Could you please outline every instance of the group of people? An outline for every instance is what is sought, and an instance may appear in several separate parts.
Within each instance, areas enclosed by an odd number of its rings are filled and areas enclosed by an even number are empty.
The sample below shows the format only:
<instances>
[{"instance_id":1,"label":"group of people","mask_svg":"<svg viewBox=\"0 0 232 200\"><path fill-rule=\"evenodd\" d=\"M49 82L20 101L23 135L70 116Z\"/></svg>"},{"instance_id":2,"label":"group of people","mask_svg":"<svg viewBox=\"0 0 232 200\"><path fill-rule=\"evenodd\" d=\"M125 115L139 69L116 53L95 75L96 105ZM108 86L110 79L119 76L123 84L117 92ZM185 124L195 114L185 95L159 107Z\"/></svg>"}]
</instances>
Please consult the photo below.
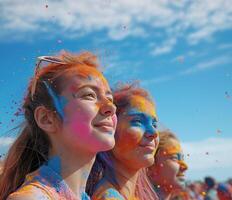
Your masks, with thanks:
<instances>
[{"instance_id":1,"label":"group of people","mask_svg":"<svg viewBox=\"0 0 232 200\"><path fill-rule=\"evenodd\" d=\"M97 57L90 52L83 52L76 54L62 51L58 56L42 56L38 58L34 75L30 81L23 103L23 109L25 120L19 135L8 151L0 177L0 200L39 200L43 199L52 200L86 200L90 199L97 200L139 200L174 199L182 194L185 183L184 178L184 173L188 167L184 161L183 152L179 140L170 130L157 131L158 118L156 112L156 106L149 93L137 84L120 84L112 90L100 69Z\"/></svg>"},{"instance_id":2,"label":"group of people","mask_svg":"<svg viewBox=\"0 0 232 200\"><path fill-rule=\"evenodd\" d=\"M217 181L212 177L208 176L204 178L204 181L199 181L199 180L194 182L188 183L187 184L184 190L186 194L190 200L232 200L232 179L227 179L229 180L225 182L221 182L217 183Z\"/></svg>"}]
</instances>

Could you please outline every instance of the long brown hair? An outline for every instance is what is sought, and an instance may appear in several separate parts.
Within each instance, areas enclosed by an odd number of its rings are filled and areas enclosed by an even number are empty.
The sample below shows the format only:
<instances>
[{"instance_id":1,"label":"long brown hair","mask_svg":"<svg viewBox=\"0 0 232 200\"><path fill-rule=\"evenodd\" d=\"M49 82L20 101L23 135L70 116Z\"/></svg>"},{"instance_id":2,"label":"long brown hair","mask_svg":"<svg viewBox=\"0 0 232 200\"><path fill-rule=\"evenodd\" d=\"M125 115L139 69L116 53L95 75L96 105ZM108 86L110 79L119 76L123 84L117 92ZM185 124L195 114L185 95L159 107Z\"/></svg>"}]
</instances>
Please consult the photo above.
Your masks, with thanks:
<instances>
[{"instance_id":1,"label":"long brown hair","mask_svg":"<svg viewBox=\"0 0 232 200\"><path fill-rule=\"evenodd\" d=\"M98 182L104 177L109 183L113 185L115 189L120 190L119 185L115 176L115 171L114 164L111 157L114 156L111 151L107 151L109 152L104 152L98 153L94 164L90 173L86 187L86 192L91 196L93 195L95 190ZM113 93L114 99L114 103L117 108L116 114L118 115L126 109L130 105L130 101L134 95L143 97L154 105L154 103L151 97L147 91L139 87L137 82L130 84L120 84ZM137 178L135 194L140 200L154 200L158 198L152 187L152 186L147 176L145 168L138 171L138 178Z\"/></svg>"},{"instance_id":2,"label":"long brown hair","mask_svg":"<svg viewBox=\"0 0 232 200\"><path fill-rule=\"evenodd\" d=\"M49 149L51 144L48 135L43 130L39 128L34 118L34 112L36 108L41 105L45 106L46 108L55 112L59 120L62 120L55 107L44 82L48 83L57 94L61 94L64 79L74 75L72 73L82 76L88 75L88 70L92 70L89 68L95 68L99 67L96 56L89 52L83 52L79 54L73 54L63 51L58 56L64 63L60 64L54 63L50 63L45 67L36 72L29 84L27 92L22 106L25 118L25 122L18 137L9 150L6 158L4 162L4 166L2 174L0 178L0 199L6 199L8 195L16 190L21 186L24 181L27 174L39 168L42 164L48 160ZM31 93L34 82L36 78L36 86L33 96ZM80 71L80 66L82 67Z\"/></svg>"}]
</instances>

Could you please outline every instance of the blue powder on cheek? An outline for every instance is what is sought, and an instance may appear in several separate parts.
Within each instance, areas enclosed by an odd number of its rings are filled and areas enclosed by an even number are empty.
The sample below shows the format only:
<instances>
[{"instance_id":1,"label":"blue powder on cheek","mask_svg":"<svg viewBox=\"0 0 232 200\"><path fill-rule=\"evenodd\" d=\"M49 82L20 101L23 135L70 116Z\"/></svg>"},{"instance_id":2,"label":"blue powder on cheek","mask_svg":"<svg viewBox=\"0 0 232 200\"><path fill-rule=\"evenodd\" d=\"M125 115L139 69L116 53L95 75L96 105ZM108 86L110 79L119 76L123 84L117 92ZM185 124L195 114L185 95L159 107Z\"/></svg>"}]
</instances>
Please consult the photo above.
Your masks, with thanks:
<instances>
[{"instance_id":1,"label":"blue powder on cheek","mask_svg":"<svg viewBox=\"0 0 232 200\"><path fill-rule=\"evenodd\" d=\"M62 119L64 119L64 108L67 103L67 99L65 97L57 95L46 81L43 81L43 82L45 85L47 89L49 94L51 97L53 101L53 103L57 112L61 118Z\"/></svg>"}]
</instances>

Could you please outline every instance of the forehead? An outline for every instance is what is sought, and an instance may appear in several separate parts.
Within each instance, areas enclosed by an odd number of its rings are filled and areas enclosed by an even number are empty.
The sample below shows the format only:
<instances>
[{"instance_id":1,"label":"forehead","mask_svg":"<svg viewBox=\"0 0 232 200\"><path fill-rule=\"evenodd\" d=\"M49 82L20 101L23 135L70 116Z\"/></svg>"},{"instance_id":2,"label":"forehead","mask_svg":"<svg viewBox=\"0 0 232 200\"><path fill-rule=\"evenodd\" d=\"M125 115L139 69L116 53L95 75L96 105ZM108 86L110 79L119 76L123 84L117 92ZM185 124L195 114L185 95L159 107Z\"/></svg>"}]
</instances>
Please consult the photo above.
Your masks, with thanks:
<instances>
[{"instance_id":1,"label":"forehead","mask_svg":"<svg viewBox=\"0 0 232 200\"><path fill-rule=\"evenodd\" d=\"M152 118L157 118L157 117L154 104L153 104L148 100L144 97L136 95L133 95L130 99L130 104L129 108L126 109L135 109L139 112L147 114L149 116L154 117Z\"/></svg>"},{"instance_id":2,"label":"forehead","mask_svg":"<svg viewBox=\"0 0 232 200\"><path fill-rule=\"evenodd\" d=\"M179 141L175 139L171 138L169 139L168 139L164 146L163 148L162 146L163 151L166 151L167 154L173 154L182 152L182 149Z\"/></svg>"},{"instance_id":3,"label":"forehead","mask_svg":"<svg viewBox=\"0 0 232 200\"><path fill-rule=\"evenodd\" d=\"M105 92L110 92L111 94L111 90L106 79L105 78L102 74L102 73L97 70L93 68L89 72L88 70L88 74L85 70L84 73L76 72L76 71L71 74L70 73L68 77L65 77L64 83L64 90L68 90L71 92L72 92L80 87L82 87L86 85L88 86L92 86L96 88L98 88L98 90Z\"/></svg>"}]
</instances>

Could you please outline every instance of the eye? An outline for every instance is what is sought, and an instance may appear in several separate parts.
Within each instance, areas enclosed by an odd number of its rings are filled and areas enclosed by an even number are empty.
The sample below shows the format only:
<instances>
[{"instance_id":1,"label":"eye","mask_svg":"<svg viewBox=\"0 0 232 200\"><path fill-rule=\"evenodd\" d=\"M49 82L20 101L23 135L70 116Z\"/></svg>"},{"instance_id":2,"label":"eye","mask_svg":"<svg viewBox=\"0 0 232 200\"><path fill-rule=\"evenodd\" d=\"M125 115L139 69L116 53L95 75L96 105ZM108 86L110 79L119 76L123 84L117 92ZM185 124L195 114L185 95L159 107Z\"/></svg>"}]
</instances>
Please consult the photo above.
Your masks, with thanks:
<instances>
[{"instance_id":1,"label":"eye","mask_svg":"<svg viewBox=\"0 0 232 200\"><path fill-rule=\"evenodd\" d=\"M107 97L108 101L111 101L109 102L113 103L113 98L111 97Z\"/></svg>"},{"instance_id":2,"label":"eye","mask_svg":"<svg viewBox=\"0 0 232 200\"><path fill-rule=\"evenodd\" d=\"M173 155L171 155L170 159L176 161L178 160L178 156L175 154Z\"/></svg>"},{"instance_id":3,"label":"eye","mask_svg":"<svg viewBox=\"0 0 232 200\"><path fill-rule=\"evenodd\" d=\"M131 122L134 124L139 125L143 124L142 123L141 119L133 119Z\"/></svg>"},{"instance_id":4,"label":"eye","mask_svg":"<svg viewBox=\"0 0 232 200\"><path fill-rule=\"evenodd\" d=\"M155 120L153 123L152 121L152 126L155 128L157 128L157 122Z\"/></svg>"},{"instance_id":5,"label":"eye","mask_svg":"<svg viewBox=\"0 0 232 200\"><path fill-rule=\"evenodd\" d=\"M93 92L88 92L90 93L86 93L82 95L82 98L86 99L91 100L96 98L96 94Z\"/></svg>"}]
</instances>

